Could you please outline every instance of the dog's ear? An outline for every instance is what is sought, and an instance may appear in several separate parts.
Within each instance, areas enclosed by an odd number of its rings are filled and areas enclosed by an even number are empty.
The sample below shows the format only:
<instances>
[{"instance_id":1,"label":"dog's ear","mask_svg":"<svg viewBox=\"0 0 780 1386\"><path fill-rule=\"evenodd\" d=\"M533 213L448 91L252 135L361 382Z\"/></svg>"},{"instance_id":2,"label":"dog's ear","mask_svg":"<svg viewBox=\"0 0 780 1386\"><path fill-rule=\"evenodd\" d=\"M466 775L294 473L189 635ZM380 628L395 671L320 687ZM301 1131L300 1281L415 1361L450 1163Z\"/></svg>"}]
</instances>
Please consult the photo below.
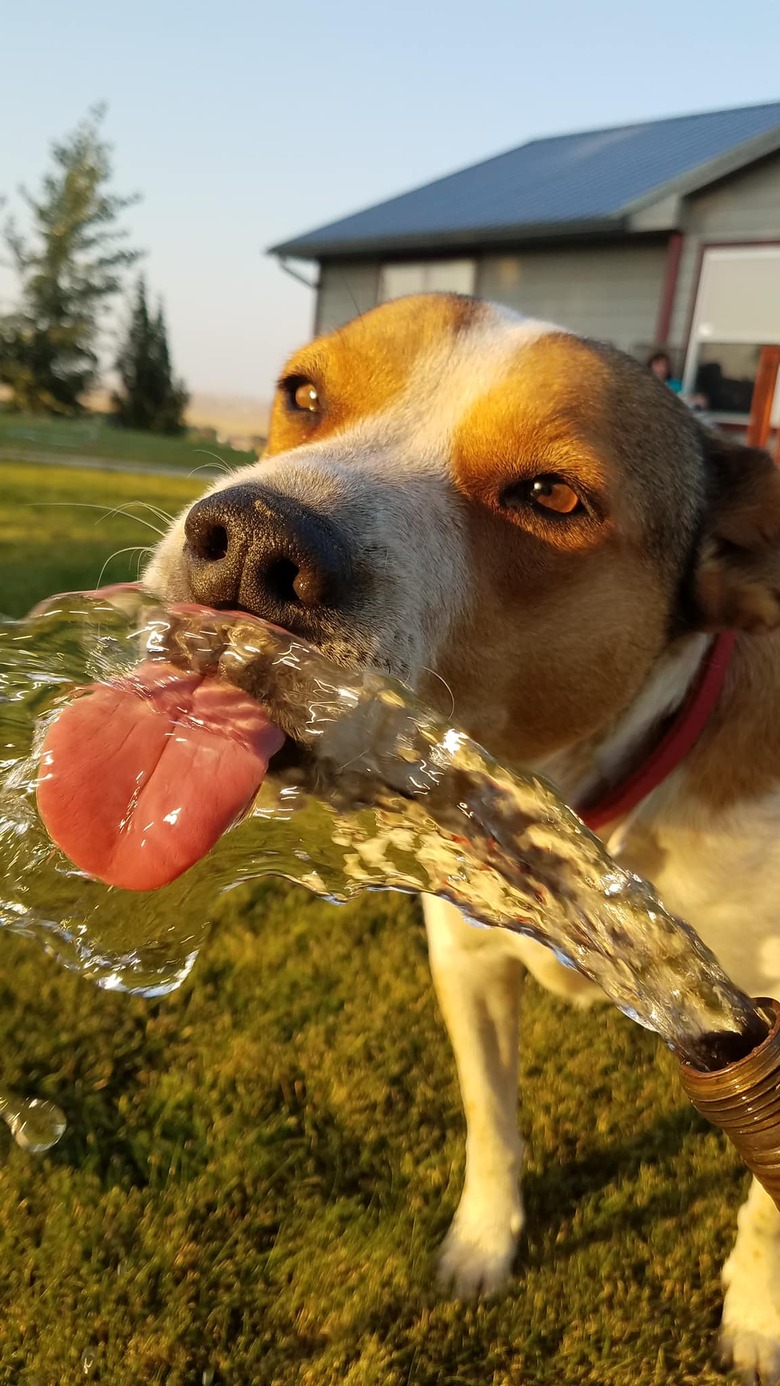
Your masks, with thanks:
<instances>
[{"instance_id":1,"label":"dog's ear","mask_svg":"<svg viewBox=\"0 0 780 1386\"><path fill-rule=\"evenodd\" d=\"M704 441L708 498L698 563L694 579L695 601L701 625L707 630L742 629L755 630L772 628L780 624L780 470L765 451L742 445L708 432Z\"/></svg>"}]
</instances>

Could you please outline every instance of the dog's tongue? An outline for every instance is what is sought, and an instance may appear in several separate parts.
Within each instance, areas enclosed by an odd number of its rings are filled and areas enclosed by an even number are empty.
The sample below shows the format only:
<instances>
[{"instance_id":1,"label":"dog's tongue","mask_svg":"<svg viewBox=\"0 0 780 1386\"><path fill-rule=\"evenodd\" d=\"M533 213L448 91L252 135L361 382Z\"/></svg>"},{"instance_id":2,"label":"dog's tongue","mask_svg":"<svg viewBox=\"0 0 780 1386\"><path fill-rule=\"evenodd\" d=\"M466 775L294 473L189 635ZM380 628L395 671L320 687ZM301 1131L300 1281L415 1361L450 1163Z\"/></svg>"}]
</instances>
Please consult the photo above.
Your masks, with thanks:
<instances>
[{"instance_id":1,"label":"dog's tongue","mask_svg":"<svg viewBox=\"0 0 780 1386\"><path fill-rule=\"evenodd\" d=\"M80 869L108 884L134 890L152 890L169 883L203 857L246 808L263 782L269 758L280 748L285 738L246 694L216 678L182 672L165 663L147 663L122 680L90 686L61 710L47 732L42 751L37 797L39 811L52 839Z\"/></svg>"}]
</instances>

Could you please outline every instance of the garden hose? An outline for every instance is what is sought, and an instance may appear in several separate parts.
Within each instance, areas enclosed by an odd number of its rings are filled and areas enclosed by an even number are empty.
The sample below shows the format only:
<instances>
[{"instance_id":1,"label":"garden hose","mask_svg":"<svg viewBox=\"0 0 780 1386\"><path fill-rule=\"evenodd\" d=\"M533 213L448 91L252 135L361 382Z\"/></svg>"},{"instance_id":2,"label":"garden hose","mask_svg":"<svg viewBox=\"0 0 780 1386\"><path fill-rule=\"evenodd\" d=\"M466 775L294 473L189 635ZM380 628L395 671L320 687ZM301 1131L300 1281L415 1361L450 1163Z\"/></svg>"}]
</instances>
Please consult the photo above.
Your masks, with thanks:
<instances>
[{"instance_id":1,"label":"garden hose","mask_svg":"<svg viewBox=\"0 0 780 1386\"><path fill-rule=\"evenodd\" d=\"M745 1163L780 1209L780 1003L772 999L759 998L755 1004L772 1026L764 1040L744 1057L721 1068L706 1072L681 1061L679 1066L683 1088L698 1112L710 1122L722 1129Z\"/></svg>"}]
</instances>

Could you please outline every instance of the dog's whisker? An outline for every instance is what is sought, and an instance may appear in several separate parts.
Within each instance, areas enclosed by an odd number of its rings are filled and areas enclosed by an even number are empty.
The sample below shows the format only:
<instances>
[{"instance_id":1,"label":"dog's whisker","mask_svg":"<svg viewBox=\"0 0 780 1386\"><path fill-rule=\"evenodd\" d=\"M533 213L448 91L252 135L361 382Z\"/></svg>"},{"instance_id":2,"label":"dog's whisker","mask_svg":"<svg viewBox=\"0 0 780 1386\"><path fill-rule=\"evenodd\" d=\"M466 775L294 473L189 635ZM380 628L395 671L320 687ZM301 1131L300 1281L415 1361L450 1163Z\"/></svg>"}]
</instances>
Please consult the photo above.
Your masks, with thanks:
<instances>
[{"instance_id":1,"label":"dog's whisker","mask_svg":"<svg viewBox=\"0 0 780 1386\"><path fill-rule=\"evenodd\" d=\"M139 506L147 510L154 515L164 523L169 524L173 522L174 517L162 508L145 501L139 500L129 503L135 506Z\"/></svg>"},{"instance_id":2,"label":"dog's whisker","mask_svg":"<svg viewBox=\"0 0 780 1386\"><path fill-rule=\"evenodd\" d=\"M422 670L438 680L443 684L450 696L451 700L451 707L446 717L450 720L454 715L456 703L454 694L452 689L448 682L439 673L428 666L422 665Z\"/></svg>"},{"instance_id":3,"label":"dog's whisker","mask_svg":"<svg viewBox=\"0 0 780 1386\"><path fill-rule=\"evenodd\" d=\"M112 508L92 503L78 502L28 502L29 507L33 508L39 506L47 508L82 508L96 510L102 512L96 524L118 515L134 521L151 530L162 537L165 531L158 528L142 517L134 514L121 506ZM144 502L127 502L128 505L140 504L141 505L148 505ZM171 517L166 517L169 521Z\"/></svg>"},{"instance_id":4,"label":"dog's whisker","mask_svg":"<svg viewBox=\"0 0 780 1386\"><path fill-rule=\"evenodd\" d=\"M165 531L152 524L148 519L134 514L128 509L123 506L118 506L106 512L102 519L112 518L118 515L135 521L163 538ZM144 501L127 502L127 506L140 506L148 508L155 514L154 508ZM170 524L170 517L166 517L166 521Z\"/></svg>"},{"instance_id":5,"label":"dog's whisker","mask_svg":"<svg viewBox=\"0 0 780 1386\"><path fill-rule=\"evenodd\" d=\"M367 745L365 747L348 760L339 766L337 773L340 774L357 762L359 762L369 748Z\"/></svg>"},{"instance_id":6,"label":"dog's whisker","mask_svg":"<svg viewBox=\"0 0 780 1386\"><path fill-rule=\"evenodd\" d=\"M101 587L106 570L113 561L113 560L126 553L138 553L138 573L140 576L140 565L143 554L150 551L148 546L134 545L136 546L126 546L112 553L105 561L102 567L96 584L97 588Z\"/></svg>"},{"instance_id":7,"label":"dog's whisker","mask_svg":"<svg viewBox=\"0 0 780 1386\"><path fill-rule=\"evenodd\" d=\"M194 450L197 454L206 456L211 458L219 464L219 469L225 474L229 474L233 469L232 465L228 463L225 459L206 449L200 448ZM207 463L194 468L190 475L197 471L205 469L211 465Z\"/></svg>"},{"instance_id":8,"label":"dog's whisker","mask_svg":"<svg viewBox=\"0 0 780 1386\"><path fill-rule=\"evenodd\" d=\"M187 474L188 478L194 477L197 473L206 470L212 475L216 469L209 464L202 464L190 470ZM226 475L228 470L227 467L219 470L222 475Z\"/></svg>"},{"instance_id":9,"label":"dog's whisker","mask_svg":"<svg viewBox=\"0 0 780 1386\"><path fill-rule=\"evenodd\" d=\"M342 271L341 276L343 284L355 310L355 314L359 318L361 314L361 310L359 306L356 298L353 292L348 279L346 273Z\"/></svg>"}]
</instances>

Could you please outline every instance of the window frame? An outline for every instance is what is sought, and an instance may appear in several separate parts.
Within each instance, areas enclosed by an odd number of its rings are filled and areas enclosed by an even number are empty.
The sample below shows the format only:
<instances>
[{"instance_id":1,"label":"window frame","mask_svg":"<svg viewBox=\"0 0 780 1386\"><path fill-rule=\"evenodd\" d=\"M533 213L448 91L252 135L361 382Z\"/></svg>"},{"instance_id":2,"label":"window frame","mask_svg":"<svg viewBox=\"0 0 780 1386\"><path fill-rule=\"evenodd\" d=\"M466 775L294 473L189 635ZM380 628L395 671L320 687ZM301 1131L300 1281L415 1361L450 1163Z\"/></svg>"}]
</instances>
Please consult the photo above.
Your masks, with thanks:
<instances>
[{"instance_id":1,"label":"window frame","mask_svg":"<svg viewBox=\"0 0 780 1386\"><path fill-rule=\"evenodd\" d=\"M745 258L768 259L780 265L780 239L772 239L714 242L702 242L699 247L699 257L691 301L683 375L683 389L686 394L694 392L699 363L700 348L709 344L762 346L774 343L771 339L758 339L758 334L726 332L718 330L711 336L701 336L698 330L700 319L703 313L702 291L705 281L708 254L735 255ZM736 425L745 425L750 414L714 411L709 411L719 422ZM780 422L780 381L773 408L773 422ZM780 319L777 333L772 336L780 344Z\"/></svg>"}]
</instances>

